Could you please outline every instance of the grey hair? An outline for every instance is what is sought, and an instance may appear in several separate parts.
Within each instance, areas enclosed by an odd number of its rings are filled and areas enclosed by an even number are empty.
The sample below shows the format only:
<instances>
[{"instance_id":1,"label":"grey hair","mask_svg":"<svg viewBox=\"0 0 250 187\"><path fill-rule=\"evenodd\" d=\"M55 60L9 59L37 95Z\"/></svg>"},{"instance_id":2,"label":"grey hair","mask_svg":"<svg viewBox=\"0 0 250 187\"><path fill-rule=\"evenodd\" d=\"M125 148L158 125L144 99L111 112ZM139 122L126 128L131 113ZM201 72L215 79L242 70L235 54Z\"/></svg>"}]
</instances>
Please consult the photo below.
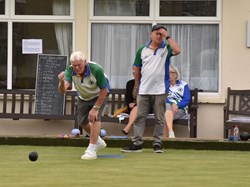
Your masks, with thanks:
<instances>
[{"instance_id":1,"label":"grey hair","mask_svg":"<svg viewBox=\"0 0 250 187\"><path fill-rule=\"evenodd\" d=\"M77 61L75 60L79 61L82 60L84 63L86 60L86 58L84 53L80 51L75 51L77 52L73 52L70 57L70 62Z\"/></svg>"},{"instance_id":2,"label":"grey hair","mask_svg":"<svg viewBox=\"0 0 250 187\"><path fill-rule=\"evenodd\" d=\"M176 72L177 76L177 80L180 80L180 73L177 67L172 64L170 64L170 71L171 69Z\"/></svg>"}]
</instances>

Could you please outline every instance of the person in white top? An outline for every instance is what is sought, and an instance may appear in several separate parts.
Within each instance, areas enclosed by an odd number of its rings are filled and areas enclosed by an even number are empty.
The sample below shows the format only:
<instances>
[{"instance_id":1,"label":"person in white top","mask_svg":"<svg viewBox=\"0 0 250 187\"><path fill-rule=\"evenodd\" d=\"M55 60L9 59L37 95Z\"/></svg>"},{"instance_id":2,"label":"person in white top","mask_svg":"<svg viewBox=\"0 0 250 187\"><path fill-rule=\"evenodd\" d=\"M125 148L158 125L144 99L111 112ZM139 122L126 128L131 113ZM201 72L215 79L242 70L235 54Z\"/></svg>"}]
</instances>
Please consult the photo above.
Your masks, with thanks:
<instances>
[{"instance_id":1,"label":"person in white top","mask_svg":"<svg viewBox=\"0 0 250 187\"><path fill-rule=\"evenodd\" d=\"M162 153L162 140L165 121L164 112L165 114L165 102L167 95L169 87L169 71L170 59L171 57L180 53L180 49L178 44L168 35L168 31L164 26L160 25L154 25L151 30L151 35L150 33L151 40L145 45L139 48L137 52L135 60L133 66L133 70L135 81L133 92L133 96L137 101L137 112L136 119L134 125L134 135L131 146L122 149L121 152L141 152L143 142L142 137L144 132L145 126L146 118L152 107L156 120L153 136L153 149L155 153ZM164 37L165 38L167 42L164 41Z\"/></svg>"},{"instance_id":2,"label":"person in white top","mask_svg":"<svg viewBox=\"0 0 250 187\"><path fill-rule=\"evenodd\" d=\"M190 92L188 85L185 81L180 80L180 74L176 66L175 66L171 64L170 67L169 74L170 72L170 87L168 96L166 100L166 110L165 114L166 124L164 131L164 137L167 137L167 133L168 134L168 138L175 138L175 135L173 129L173 120L181 118L188 114L188 105L191 99Z\"/></svg>"}]
</instances>

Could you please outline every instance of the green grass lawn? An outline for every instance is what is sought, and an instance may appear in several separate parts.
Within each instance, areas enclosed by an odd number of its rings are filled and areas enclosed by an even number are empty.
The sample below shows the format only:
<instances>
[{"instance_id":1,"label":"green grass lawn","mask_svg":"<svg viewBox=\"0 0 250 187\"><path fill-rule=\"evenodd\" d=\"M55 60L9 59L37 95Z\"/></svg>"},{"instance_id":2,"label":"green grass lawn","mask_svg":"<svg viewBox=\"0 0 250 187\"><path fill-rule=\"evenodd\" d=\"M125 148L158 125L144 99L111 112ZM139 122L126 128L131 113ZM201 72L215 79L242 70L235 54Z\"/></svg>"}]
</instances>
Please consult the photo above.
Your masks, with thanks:
<instances>
[{"instance_id":1,"label":"green grass lawn","mask_svg":"<svg viewBox=\"0 0 250 187\"><path fill-rule=\"evenodd\" d=\"M218 187L227 186L249 186L250 182L250 173L249 169L250 163L250 152L230 151L207 151L185 150L175 150L171 149L167 150L162 154L153 153L152 149L144 149L142 153L121 153L119 148L106 148L98 152L99 158L95 160L87 161L79 159L84 152L84 148L76 147L23 146L3 146L0 146L0 187L16 186L20 187L25 186L54 186L84 186L97 187L142 186L150 187L183 186L201 187L208 186ZM31 151L37 151L39 155L38 161L34 162L29 161L28 156ZM110 156L119 156L122 158L104 158Z\"/></svg>"}]
</instances>

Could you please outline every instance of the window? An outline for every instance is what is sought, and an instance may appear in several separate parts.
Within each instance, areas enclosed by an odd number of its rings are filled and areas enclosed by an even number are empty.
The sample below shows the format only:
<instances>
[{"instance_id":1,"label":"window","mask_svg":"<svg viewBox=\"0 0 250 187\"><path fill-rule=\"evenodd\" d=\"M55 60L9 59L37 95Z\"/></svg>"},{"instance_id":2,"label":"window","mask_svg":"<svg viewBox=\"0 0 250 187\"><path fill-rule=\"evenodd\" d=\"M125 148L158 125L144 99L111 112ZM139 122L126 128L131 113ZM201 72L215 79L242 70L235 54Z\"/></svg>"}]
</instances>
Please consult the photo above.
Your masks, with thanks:
<instances>
[{"instance_id":1,"label":"window","mask_svg":"<svg viewBox=\"0 0 250 187\"><path fill-rule=\"evenodd\" d=\"M189 87L192 89L197 88L201 89L205 92L217 92L219 88L218 82L219 72L219 28L218 24L165 24L166 28L168 29L169 35L173 37L177 41L180 46L181 50L181 54L171 59L173 63L177 66L180 72L182 79L189 83Z\"/></svg>"},{"instance_id":2,"label":"window","mask_svg":"<svg viewBox=\"0 0 250 187\"><path fill-rule=\"evenodd\" d=\"M43 45L43 54L62 54L70 56L70 54L72 51L72 36L71 38L72 32L72 24L70 23L13 23L13 64L12 68L13 74L13 81L12 88L20 88L18 89L25 88L34 89L36 81L37 56L36 54L22 54L22 39L42 39Z\"/></svg>"},{"instance_id":3,"label":"window","mask_svg":"<svg viewBox=\"0 0 250 187\"><path fill-rule=\"evenodd\" d=\"M26 1L15 0L15 15L70 15L70 1L68 0L25 0Z\"/></svg>"},{"instance_id":4,"label":"window","mask_svg":"<svg viewBox=\"0 0 250 187\"><path fill-rule=\"evenodd\" d=\"M7 23L3 22L0 22L0 88L7 88Z\"/></svg>"},{"instance_id":5,"label":"window","mask_svg":"<svg viewBox=\"0 0 250 187\"><path fill-rule=\"evenodd\" d=\"M42 50L43 54L56 54L69 56L72 52L73 24L72 2L69 0L11 0L8 4L5 18L0 19L0 31L1 35L0 46L0 72L1 70L0 79L0 84L1 88L16 89L34 89L36 82L37 54L22 54L22 43L23 39L37 39L42 40ZM11 49L11 55L7 56L8 50ZM11 41L7 43L7 35ZM15 15L10 14L14 11ZM3 2L0 0L0 4Z\"/></svg>"},{"instance_id":6,"label":"window","mask_svg":"<svg viewBox=\"0 0 250 187\"><path fill-rule=\"evenodd\" d=\"M160 16L197 16L201 17L210 16L216 16L216 0L207 0L209 1L203 0L200 1L196 0L188 0L184 1L176 0L170 1L172 0L160 0Z\"/></svg>"},{"instance_id":7,"label":"window","mask_svg":"<svg viewBox=\"0 0 250 187\"><path fill-rule=\"evenodd\" d=\"M125 0L127 1L121 0L96 0L94 2L94 16L149 16L149 0Z\"/></svg>"},{"instance_id":8,"label":"window","mask_svg":"<svg viewBox=\"0 0 250 187\"><path fill-rule=\"evenodd\" d=\"M5 0L0 0L0 15L4 15L5 13Z\"/></svg>"},{"instance_id":9,"label":"window","mask_svg":"<svg viewBox=\"0 0 250 187\"><path fill-rule=\"evenodd\" d=\"M111 88L125 88L126 83L132 76L132 66L136 52L137 48L146 42L147 42L151 29L151 24L97 24L92 24L92 49L91 47L92 54L91 59L94 61L99 63L104 69L110 80Z\"/></svg>"},{"instance_id":10,"label":"window","mask_svg":"<svg viewBox=\"0 0 250 187\"><path fill-rule=\"evenodd\" d=\"M149 6L147 18L141 19L137 14L127 15L121 21L118 17L122 14L111 14L113 16L117 15L118 20L110 17L100 19L94 12L94 16L90 18L91 26L91 60L95 61L103 66L105 72L108 76L111 84L111 88L125 88L127 81L132 78L132 67L138 47L143 45L150 40L150 33L152 25L157 24L161 24L166 26L171 36L178 42L181 47L181 54L171 59L179 69L181 73L181 78L188 82L191 89L196 87L201 89L205 92L209 92L218 93L220 82L219 78L220 64L219 57L220 15L218 10L221 0L210 0L204 1L192 0L172 0L160 0L154 1L152 0L148 2ZM109 3L120 2L118 1L106 0L104 1L94 0L92 11L96 12L97 2L99 7L104 7ZM118 5L122 10L123 3ZM136 23L132 20L137 20ZM156 6L159 10L155 9Z\"/></svg>"}]
</instances>

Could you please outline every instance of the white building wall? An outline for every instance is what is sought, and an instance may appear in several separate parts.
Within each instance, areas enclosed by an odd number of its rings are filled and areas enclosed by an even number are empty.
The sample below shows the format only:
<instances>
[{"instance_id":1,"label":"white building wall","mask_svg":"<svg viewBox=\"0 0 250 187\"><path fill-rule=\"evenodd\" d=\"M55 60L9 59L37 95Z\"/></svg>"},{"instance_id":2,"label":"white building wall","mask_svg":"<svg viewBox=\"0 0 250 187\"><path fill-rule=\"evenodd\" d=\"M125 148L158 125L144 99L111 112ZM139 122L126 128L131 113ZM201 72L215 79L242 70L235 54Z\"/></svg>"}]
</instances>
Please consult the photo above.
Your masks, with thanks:
<instances>
[{"instance_id":1,"label":"white building wall","mask_svg":"<svg viewBox=\"0 0 250 187\"><path fill-rule=\"evenodd\" d=\"M221 76L222 80L221 87L221 95L216 99L206 98L208 97L200 95L200 106L198 112L198 138L223 139L223 107L225 103L226 91L229 86L234 89L250 89L250 48L246 48L246 36L247 20L250 20L250 0L223 0L222 9L221 52ZM54 135L70 133L71 130L74 126L73 122L69 121L48 121L50 122L39 120L23 120L17 121L0 119L0 135ZM88 20L88 0L75 0L76 5L75 8L76 19L75 26L76 37L75 38L75 50L81 50L86 54L88 54L89 47L88 46L88 33L89 29ZM108 135L121 135L120 131L124 126L117 124L106 124L105 122L104 127L107 131ZM187 127L175 127L177 131L176 133L178 137L187 137ZM146 134L150 134L152 129L148 128Z\"/></svg>"}]
</instances>

